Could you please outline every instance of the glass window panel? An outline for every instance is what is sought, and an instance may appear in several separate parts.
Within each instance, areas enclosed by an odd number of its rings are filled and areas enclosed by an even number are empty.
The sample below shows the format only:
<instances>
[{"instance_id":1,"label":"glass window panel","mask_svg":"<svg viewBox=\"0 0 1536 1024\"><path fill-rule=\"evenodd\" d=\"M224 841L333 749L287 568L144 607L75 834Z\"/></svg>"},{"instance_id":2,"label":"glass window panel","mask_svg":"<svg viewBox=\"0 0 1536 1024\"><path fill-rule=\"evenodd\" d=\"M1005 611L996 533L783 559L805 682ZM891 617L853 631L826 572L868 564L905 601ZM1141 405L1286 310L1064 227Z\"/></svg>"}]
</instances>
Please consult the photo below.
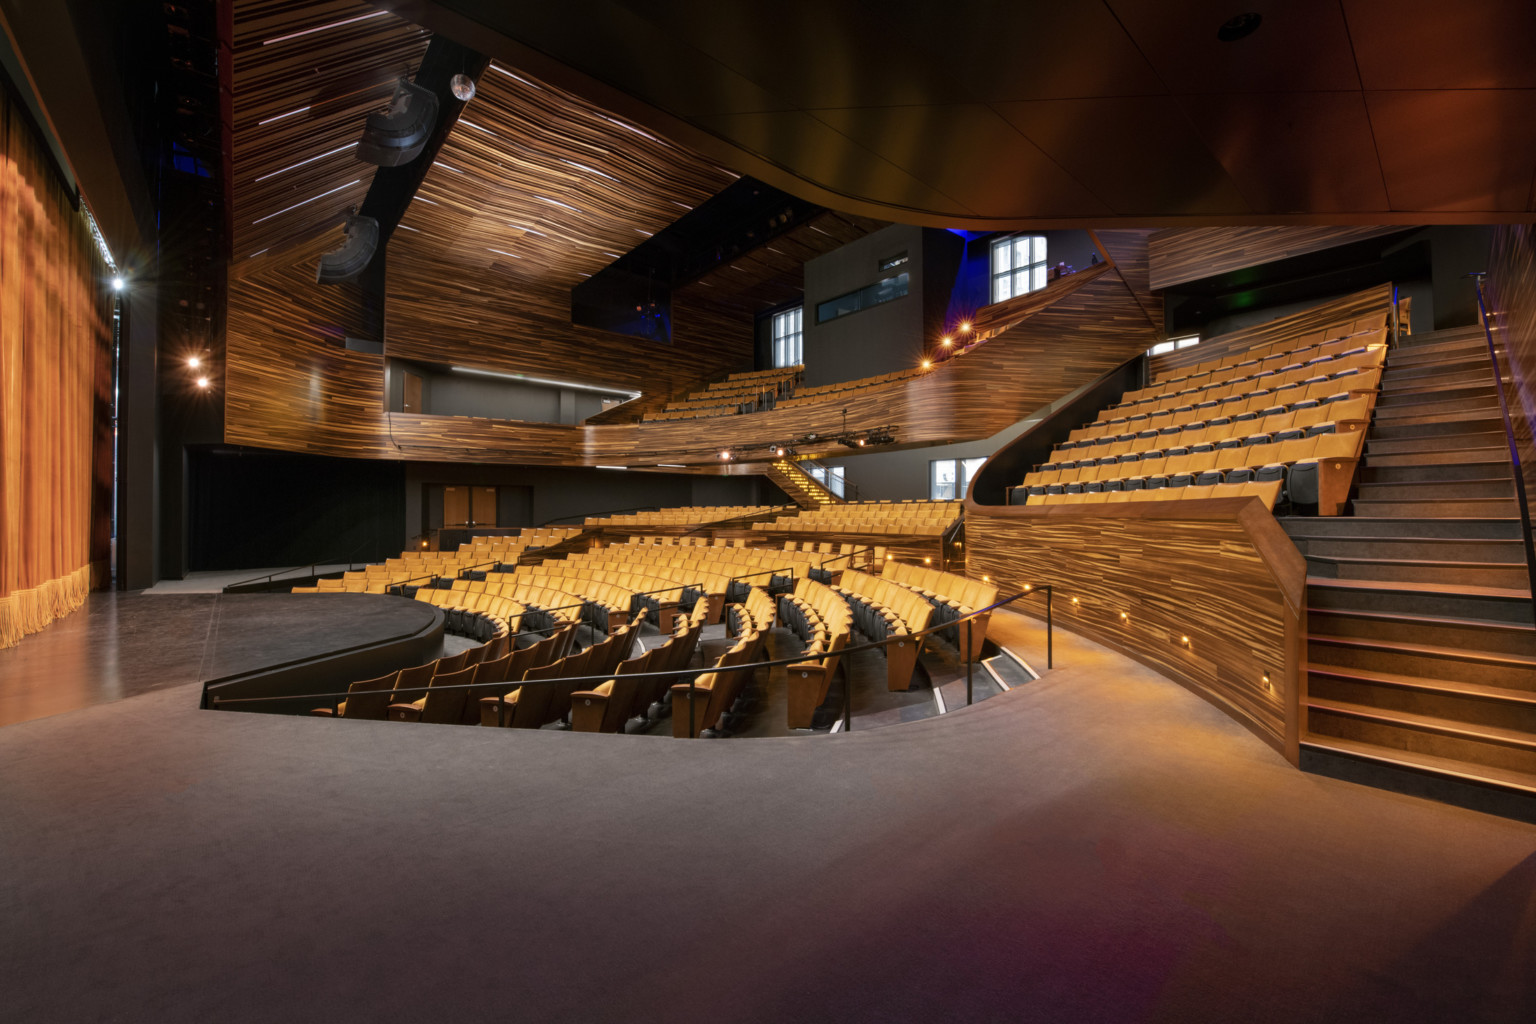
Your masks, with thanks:
<instances>
[{"instance_id":1,"label":"glass window panel","mask_svg":"<svg viewBox=\"0 0 1536 1024\"><path fill-rule=\"evenodd\" d=\"M1045 261L1047 257L1046 246L1046 238L1043 236L1033 236L1032 240L1033 252L1031 263L1040 263Z\"/></svg>"},{"instance_id":2,"label":"glass window panel","mask_svg":"<svg viewBox=\"0 0 1536 1024\"><path fill-rule=\"evenodd\" d=\"M986 456L961 460L961 475L960 484L957 495L962 497L966 492L975 474L986 461Z\"/></svg>"},{"instance_id":3,"label":"glass window panel","mask_svg":"<svg viewBox=\"0 0 1536 1024\"><path fill-rule=\"evenodd\" d=\"M1047 286L1047 267L1042 264L1032 268L1031 273L1031 286L1030 290L1038 290Z\"/></svg>"}]
</instances>

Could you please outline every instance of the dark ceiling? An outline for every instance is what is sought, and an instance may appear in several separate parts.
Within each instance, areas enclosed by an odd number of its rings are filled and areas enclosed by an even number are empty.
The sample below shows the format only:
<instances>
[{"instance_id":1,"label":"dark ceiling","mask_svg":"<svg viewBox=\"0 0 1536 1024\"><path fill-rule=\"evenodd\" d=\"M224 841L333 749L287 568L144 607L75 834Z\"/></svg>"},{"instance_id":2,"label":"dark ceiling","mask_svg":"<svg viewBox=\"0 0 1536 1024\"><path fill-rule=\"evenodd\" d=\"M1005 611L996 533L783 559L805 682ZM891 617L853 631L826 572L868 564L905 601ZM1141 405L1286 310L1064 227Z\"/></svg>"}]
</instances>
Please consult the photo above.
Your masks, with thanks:
<instances>
[{"instance_id":1,"label":"dark ceiling","mask_svg":"<svg viewBox=\"0 0 1536 1024\"><path fill-rule=\"evenodd\" d=\"M569 0L546 4L508 4L500 0L378 0L404 16L588 97L766 182L826 206L885 219L973 229L1080 224L1422 223L1536 220L1536 2L1528 0L1064 0L1045 2L890 0L875 5L821 0ZM1217 29L1245 11L1263 15L1258 30L1235 42L1218 41Z\"/></svg>"}]
</instances>

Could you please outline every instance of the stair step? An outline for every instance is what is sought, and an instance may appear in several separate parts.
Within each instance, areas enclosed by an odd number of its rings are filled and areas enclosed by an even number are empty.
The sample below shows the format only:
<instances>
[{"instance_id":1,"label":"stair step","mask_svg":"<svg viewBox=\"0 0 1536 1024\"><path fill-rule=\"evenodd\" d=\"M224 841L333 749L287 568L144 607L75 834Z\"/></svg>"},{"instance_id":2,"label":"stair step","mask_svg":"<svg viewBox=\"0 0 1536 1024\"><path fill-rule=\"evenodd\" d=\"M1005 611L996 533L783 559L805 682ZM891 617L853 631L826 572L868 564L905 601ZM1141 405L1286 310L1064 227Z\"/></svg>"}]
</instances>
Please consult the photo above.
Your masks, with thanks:
<instances>
[{"instance_id":1,"label":"stair step","mask_svg":"<svg viewBox=\"0 0 1536 1024\"><path fill-rule=\"evenodd\" d=\"M1464 647L1488 653L1504 653L1536 657L1536 625L1526 623L1374 611L1309 607L1307 625L1310 632L1316 635L1348 637L1353 639L1432 644L1449 647Z\"/></svg>"},{"instance_id":2,"label":"stair step","mask_svg":"<svg viewBox=\"0 0 1536 1024\"><path fill-rule=\"evenodd\" d=\"M1470 449L1460 456L1452 457L1442 453L1413 453L1389 455L1368 455L1360 471L1361 483L1488 479L1513 480L1510 463L1506 452L1499 449Z\"/></svg>"},{"instance_id":3,"label":"stair step","mask_svg":"<svg viewBox=\"0 0 1536 1024\"><path fill-rule=\"evenodd\" d=\"M1358 516L1293 516L1280 518L1281 526L1293 537L1330 537L1351 536L1393 538L1413 537L1521 540L1521 523L1517 516L1450 518L1374 517Z\"/></svg>"},{"instance_id":4,"label":"stair step","mask_svg":"<svg viewBox=\"0 0 1536 1024\"><path fill-rule=\"evenodd\" d=\"M1387 518L1410 517L1511 518L1519 516L1517 502L1511 498L1480 498L1398 499L1382 500L1358 499L1353 502L1353 510L1358 516Z\"/></svg>"},{"instance_id":5,"label":"stair step","mask_svg":"<svg viewBox=\"0 0 1536 1024\"><path fill-rule=\"evenodd\" d=\"M1460 399L1478 399L1497 404L1497 391L1491 380L1470 382L1450 382L1438 376L1426 381L1416 382L1412 386L1384 389L1378 397L1376 405L1377 410L1401 406Z\"/></svg>"},{"instance_id":6,"label":"stair step","mask_svg":"<svg viewBox=\"0 0 1536 1024\"><path fill-rule=\"evenodd\" d=\"M1422 643L1313 634L1308 637L1308 668L1321 671L1342 669L1352 672L1365 670L1504 688L1524 692L1536 702L1536 655L1494 652Z\"/></svg>"},{"instance_id":7,"label":"stair step","mask_svg":"<svg viewBox=\"0 0 1536 1024\"><path fill-rule=\"evenodd\" d=\"M1307 705L1308 735L1334 736L1463 762L1469 765L1526 773L1536 772L1536 736L1526 731L1487 725L1475 725L1439 717L1320 699L1309 699Z\"/></svg>"},{"instance_id":8,"label":"stair step","mask_svg":"<svg viewBox=\"0 0 1536 1024\"><path fill-rule=\"evenodd\" d=\"M1388 352L1388 365L1413 365L1419 362L1452 355L1479 353L1487 359L1487 340L1479 330L1479 334L1439 339L1408 345L1401 345Z\"/></svg>"},{"instance_id":9,"label":"stair step","mask_svg":"<svg viewBox=\"0 0 1536 1024\"><path fill-rule=\"evenodd\" d=\"M1379 437L1368 435L1365 450L1367 455L1384 455L1438 453L1450 454L1458 452L1500 450L1507 454L1506 436L1501 427L1497 431L1411 435L1403 437Z\"/></svg>"},{"instance_id":10,"label":"stair step","mask_svg":"<svg viewBox=\"0 0 1536 1024\"><path fill-rule=\"evenodd\" d=\"M1470 537L1429 537L1412 535L1389 537L1359 535L1317 536L1292 536L1303 556L1361 559L1396 559L1415 558L1453 562L1477 562L1525 568L1523 543L1517 539L1493 539Z\"/></svg>"},{"instance_id":11,"label":"stair step","mask_svg":"<svg viewBox=\"0 0 1536 1024\"><path fill-rule=\"evenodd\" d=\"M1304 770L1360 782L1531 822L1536 814L1536 774L1470 764L1449 758L1338 737L1305 735L1302 744L1302 766Z\"/></svg>"},{"instance_id":12,"label":"stair step","mask_svg":"<svg viewBox=\"0 0 1536 1024\"><path fill-rule=\"evenodd\" d=\"M1395 368L1383 373L1381 388L1382 397L1392 394L1419 389L1433 383L1454 384L1492 384L1491 368L1484 352L1480 359L1470 358L1438 365L1429 365Z\"/></svg>"},{"instance_id":13,"label":"stair step","mask_svg":"<svg viewBox=\"0 0 1536 1024\"><path fill-rule=\"evenodd\" d=\"M1496 411L1491 414L1478 415L1463 411L1455 411L1407 416L1390 417L1384 422L1379 417L1374 419L1369 435L1369 440L1381 440L1429 437L1459 434L1496 434L1503 438L1503 424L1501 416Z\"/></svg>"},{"instance_id":14,"label":"stair step","mask_svg":"<svg viewBox=\"0 0 1536 1024\"><path fill-rule=\"evenodd\" d=\"M1307 553L1308 574L1324 578L1455 584L1516 589L1530 582L1524 560L1517 564L1400 558L1333 556Z\"/></svg>"},{"instance_id":15,"label":"stair step","mask_svg":"<svg viewBox=\"0 0 1536 1024\"><path fill-rule=\"evenodd\" d=\"M1403 712L1528 733L1536 732L1536 693L1467 682L1408 676L1354 669L1317 669L1308 673L1308 700L1335 701L1378 709L1388 712Z\"/></svg>"},{"instance_id":16,"label":"stair step","mask_svg":"<svg viewBox=\"0 0 1536 1024\"><path fill-rule=\"evenodd\" d=\"M1489 394L1431 396L1427 395L1378 399L1374 414L1374 422L1407 420L1422 421L1427 417L1440 417L1456 414L1464 416L1470 413L1497 415L1499 408L1497 394L1490 387Z\"/></svg>"},{"instance_id":17,"label":"stair step","mask_svg":"<svg viewBox=\"0 0 1536 1024\"><path fill-rule=\"evenodd\" d=\"M1454 618L1481 619L1529 625L1533 622L1531 594L1528 588L1497 588L1462 585L1427 585L1405 581L1370 581L1314 577L1308 576L1308 607L1369 611Z\"/></svg>"},{"instance_id":18,"label":"stair step","mask_svg":"<svg viewBox=\"0 0 1536 1024\"><path fill-rule=\"evenodd\" d=\"M1513 477L1502 479L1496 477L1442 480L1422 478L1403 481L1361 481L1358 491L1359 498L1368 501L1413 501L1450 498L1473 499L1496 498L1513 500L1515 496Z\"/></svg>"}]
</instances>

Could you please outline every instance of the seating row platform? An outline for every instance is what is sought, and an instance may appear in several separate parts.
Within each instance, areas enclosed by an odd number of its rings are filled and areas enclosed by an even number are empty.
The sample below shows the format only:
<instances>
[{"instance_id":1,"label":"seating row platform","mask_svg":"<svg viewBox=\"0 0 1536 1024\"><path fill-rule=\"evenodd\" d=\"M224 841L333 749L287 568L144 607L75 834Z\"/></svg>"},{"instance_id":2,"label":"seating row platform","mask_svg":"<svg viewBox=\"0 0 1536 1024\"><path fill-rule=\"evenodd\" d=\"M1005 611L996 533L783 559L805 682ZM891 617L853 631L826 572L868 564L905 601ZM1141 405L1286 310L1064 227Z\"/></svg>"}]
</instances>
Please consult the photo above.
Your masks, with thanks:
<instances>
[{"instance_id":1,"label":"seating row platform","mask_svg":"<svg viewBox=\"0 0 1536 1024\"><path fill-rule=\"evenodd\" d=\"M752 524L752 529L761 531L848 534L900 535L914 537L938 537L944 533L961 513L961 503L957 501L914 501L910 502L855 502L825 505L817 508L804 510L795 516L778 517L772 521Z\"/></svg>"},{"instance_id":2,"label":"seating row platform","mask_svg":"<svg viewBox=\"0 0 1536 1024\"><path fill-rule=\"evenodd\" d=\"M765 505L750 506L692 506L640 511L609 516L589 516L583 521L586 527L609 526L621 527L640 526L681 526L711 523L768 513L783 506Z\"/></svg>"}]
</instances>

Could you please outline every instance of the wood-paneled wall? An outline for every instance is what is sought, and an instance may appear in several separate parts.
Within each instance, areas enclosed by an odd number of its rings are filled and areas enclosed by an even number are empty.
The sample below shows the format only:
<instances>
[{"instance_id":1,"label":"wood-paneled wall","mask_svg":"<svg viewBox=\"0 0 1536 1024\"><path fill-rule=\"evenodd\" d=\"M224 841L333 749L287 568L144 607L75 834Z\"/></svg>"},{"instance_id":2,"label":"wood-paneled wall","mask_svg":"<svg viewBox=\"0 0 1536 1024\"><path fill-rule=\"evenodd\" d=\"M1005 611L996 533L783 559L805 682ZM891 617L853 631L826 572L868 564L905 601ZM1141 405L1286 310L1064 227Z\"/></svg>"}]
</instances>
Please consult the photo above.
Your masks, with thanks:
<instances>
[{"instance_id":1,"label":"wood-paneled wall","mask_svg":"<svg viewBox=\"0 0 1536 1024\"><path fill-rule=\"evenodd\" d=\"M1161 334L1164 324L1164 303L1161 295L1156 293L1150 283L1149 248L1150 230L1101 230L1088 232L1102 255L1113 263L1115 271L1127 285L1155 329Z\"/></svg>"},{"instance_id":2,"label":"wood-paneled wall","mask_svg":"<svg viewBox=\"0 0 1536 1024\"><path fill-rule=\"evenodd\" d=\"M1109 506L1085 512L1084 507L1006 508L966 504L967 575L988 576L1007 594L1028 584L1053 586L1054 623L1121 652L1188 687L1242 724L1296 764L1305 671L1305 561L1280 526L1256 499L1223 499L1208 502ZM1043 616L1043 605L1036 599L1021 610Z\"/></svg>"},{"instance_id":3,"label":"wood-paneled wall","mask_svg":"<svg viewBox=\"0 0 1536 1024\"><path fill-rule=\"evenodd\" d=\"M1496 328L1508 355L1502 369L1510 384L1506 393L1528 503L1536 503L1536 400L1536 233L1530 225L1505 225L1496 228L1488 264L1489 274L1485 286L1491 324Z\"/></svg>"},{"instance_id":4,"label":"wood-paneled wall","mask_svg":"<svg viewBox=\"0 0 1536 1024\"><path fill-rule=\"evenodd\" d=\"M1154 379L1178 369L1243 352L1259 345L1320 329L1335 322L1389 312L1392 298L1392 285L1382 284L1259 324L1203 340L1196 346L1151 357L1149 370Z\"/></svg>"},{"instance_id":5,"label":"wood-paneled wall","mask_svg":"<svg viewBox=\"0 0 1536 1024\"><path fill-rule=\"evenodd\" d=\"M845 407L849 430L895 425L898 444L916 446L986 438L1145 350L1156 336L1134 297L1115 274L1097 272L1055 292L1056 301L963 355L943 362L916 378L830 398L825 402L752 414L692 420L571 426L384 412L379 358L348 352L327 344L310 311L316 286L303 282L301 267L286 274L261 273L231 285L228 400L226 404L226 437L232 442L290 450L364 457L557 465L710 463L720 449L774 444L812 432L841 431ZM641 346L628 357L643 370L651 365L651 347ZM806 454L844 452L844 448L801 446Z\"/></svg>"},{"instance_id":6,"label":"wood-paneled wall","mask_svg":"<svg viewBox=\"0 0 1536 1024\"><path fill-rule=\"evenodd\" d=\"M1401 225L1369 226L1263 226L1179 228L1155 232L1149 239L1150 287L1158 290L1228 272L1405 230Z\"/></svg>"},{"instance_id":7,"label":"wood-paneled wall","mask_svg":"<svg viewBox=\"0 0 1536 1024\"><path fill-rule=\"evenodd\" d=\"M82 214L53 174L44 149L8 92L0 89L0 648L81 606L92 583L92 563L104 574L107 552L93 549L93 518L110 514L110 507L98 507L104 432L111 427L111 353L107 326L110 308L106 270ZM110 475L110 448L106 448L106 474Z\"/></svg>"}]
</instances>

